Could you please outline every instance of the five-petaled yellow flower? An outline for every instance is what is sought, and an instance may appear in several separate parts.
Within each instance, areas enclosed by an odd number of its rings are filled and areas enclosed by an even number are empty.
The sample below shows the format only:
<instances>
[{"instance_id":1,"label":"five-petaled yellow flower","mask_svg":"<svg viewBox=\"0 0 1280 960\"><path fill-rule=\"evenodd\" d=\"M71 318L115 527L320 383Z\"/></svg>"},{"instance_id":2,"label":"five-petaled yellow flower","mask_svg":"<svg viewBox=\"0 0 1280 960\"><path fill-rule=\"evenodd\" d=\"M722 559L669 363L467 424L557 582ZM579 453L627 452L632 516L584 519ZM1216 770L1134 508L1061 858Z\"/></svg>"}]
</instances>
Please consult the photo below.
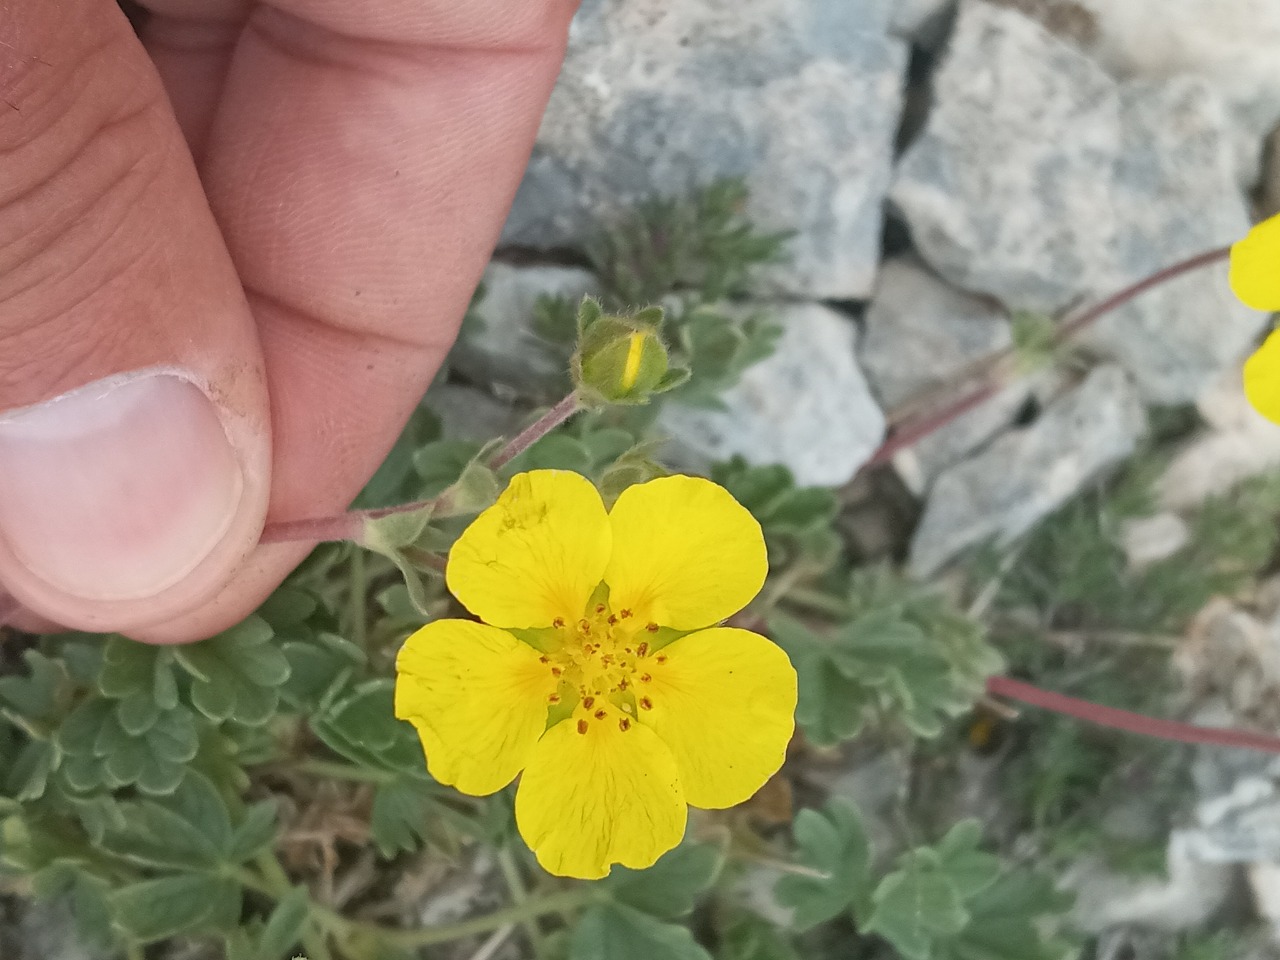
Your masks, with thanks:
<instances>
[{"instance_id":1,"label":"five-petaled yellow flower","mask_svg":"<svg viewBox=\"0 0 1280 960\"><path fill-rule=\"evenodd\" d=\"M714 625L743 608L764 583L768 564L760 526L727 491L708 480L683 475L661 478L625 489L609 512L591 482L570 471L538 470L515 476L504 493L467 528L450 552L446 577L451 592L484 623L450 619L432 622L408 638L397 659L396 715L417 727L433 777L473 796L494 793L523 772L516 798L517 827L546 870L559 875L599 879L616 863L643 869L681 841L688 807L725 808L746 800L781 766L792 731L798 679L784 651L756 632Z\"/></svg>"},{"instance_id":2,"label":"five-petaled yellow flower","mask_svg":"<svg viewBox=\"0 0 1280 960\"><path fill-rule=\"evenodd\" d=\"M1254 309L1271 312L1280 311L1280 216L1274 216L1254 227L1244 239L1234 245L1231 252L1230 281L1233 290L1240 300ZM1280 424L1280 331L1271 333L1263 344L1246 362L1244 369L1244 385L1246 394L1252 406L1269 419Z\"/></svg>"}]
</instances>

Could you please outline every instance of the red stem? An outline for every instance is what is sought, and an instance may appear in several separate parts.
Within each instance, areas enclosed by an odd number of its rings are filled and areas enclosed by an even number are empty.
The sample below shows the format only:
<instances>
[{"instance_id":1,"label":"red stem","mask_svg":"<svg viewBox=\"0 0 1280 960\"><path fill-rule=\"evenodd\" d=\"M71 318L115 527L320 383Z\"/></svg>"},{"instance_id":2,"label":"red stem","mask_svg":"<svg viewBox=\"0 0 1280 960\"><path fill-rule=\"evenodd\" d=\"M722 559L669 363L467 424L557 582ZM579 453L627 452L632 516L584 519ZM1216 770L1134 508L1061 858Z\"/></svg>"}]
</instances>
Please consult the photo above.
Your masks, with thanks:
<instances>
[{"instance_id":1,"label":"red stem","mask_svg":"<svg viewBox=\"0 0 1280 960\"><path fill-rule=\"evenodd\" d=\"M1231 248L1223 247L1203 252L1165 268L1119 291L1072 319L1062 323L1054 332L1054 345L1062 344L1102 317L1151 289L1177 277L1228 258ZM938 411L901 426L888 437L863 468L881 464L935 431L944 427L976 407L999 391L1001 384L993 383L976 389Z\"/></svg>"},{"instance_id":2,"label":"red stem","mask_svg":"<svg viewBox=\"0 0 1280 960\"><path fill-rule=\"evenodd\" d=\"M314 542L358 540L362 532L366 521L402 513L414 512L428 507L437 506L449 495L448 491L435 498L382 508L348 512L337 515L271 523L265 527L259 542L264 544L286 542ZM536 421L510 441L490 459L488 466L495 471L505 465L579 410L579 400L575 392L560 401Z\"/></svg>"},{"instance_id":3,"label":"red stem","mask_svg":"<svg viewBox=\"0 0 1280 960\"><path fill-rule=\"evenodd\" d=\"M560 401L535 422L514 438L491 458L488 465L493 470L499 469L523 452L574 414L579 408L579 399L576 393L571 393Z\"/></svg>"},{"instance_id":4,"label":"red stem","mask_svg":"<svg viewBox=\"0 0 1280 960\"><path fill-rule=\"evenodd\" d=\"M1157 718L1095 703L1045 690L1012 678L998 676L989 678L986 685L987 692L1101 726L1150 737L1190 744L1202 744L1247 749L1280 754L1280 737L1236 729L1205 727Z\"/></svg>"}]
</instances>

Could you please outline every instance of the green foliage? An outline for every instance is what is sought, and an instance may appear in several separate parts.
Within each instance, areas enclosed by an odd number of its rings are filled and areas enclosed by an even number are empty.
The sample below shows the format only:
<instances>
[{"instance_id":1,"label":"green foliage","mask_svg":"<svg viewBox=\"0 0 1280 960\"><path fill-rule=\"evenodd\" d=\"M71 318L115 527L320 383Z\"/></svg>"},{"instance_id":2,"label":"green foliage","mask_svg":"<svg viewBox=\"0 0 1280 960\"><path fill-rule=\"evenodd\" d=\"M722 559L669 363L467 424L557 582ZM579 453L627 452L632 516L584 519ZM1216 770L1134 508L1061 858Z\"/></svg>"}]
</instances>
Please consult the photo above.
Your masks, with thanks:
<instances>
[{"instance_id":1,"label":"green foliage","mask_svg":"<svg viewBox=\"0 0 1280 960\"><path fill-rule=\"evenodd\" d=\"M795 837L801 862L814 869L814 876L785 876L777 884L778 901L794 907L794 927L803 930L846 913L852 915L862 932L886 939L904 960L1061 960L1073 954L1072 945L1043 930L1043 919L1063 914L1071 901L1055 891L1047 878L1025 870L1005 868L998 857L980 850L981 829L975 820L958 823L937 844L912 847L900 853L887 874L875 876L874 859L857 811L844 801L832 801L823 815L806 809L795 820Z\"/></svg>"},{"instance_id":2,"label":"green foliage","mask_svg":"<svg viewBox=\"0 0 1280 960\"><path fill-rule=\"evenodd\" d=\"M712 302L743 293L751 269L780 259L788 233L761 234L743 213L748 194L742 181L729 179L710 184L685 200L661 199L640 204L631 216L606 229L587 250L592 265L617 306L655 304L671 292L687 292L701 302Z\"/></svg>"},{"instance_id":3,"label":"green foliage","mask_svg":"<svg viewBox=\"0 0 1280 960\"><path fill-rule=\"evenodd\" d=\"M619 867L615 868L601 886L616 903L629 906L661 919L674 920L691 913L699 898L716 880L723 866L724 852L712 846L686 843L664 855L653 867L640 871Z\"/></svg>"},{"instance_id":4,"label":"green foliage","mask_svg":"<svg viewBox=\"0 0 1280 960\"><path fill-rule=\"evenodd\" d=\"M722 933L720 947L717 953L717 960L800 960L800 955L785 935L771 924L759 916L745 912L738 912L732 916Z\"/></svg>"},{"instance_id":5,"label":"green foliage","mask_svg":"<svg viewBox=\"0 0 1280 960\"><path fill-rule=\"evenodd\" d=\"M835 493L830 489L818 487L797 487L789 470L783 466L749 466L742 457L734 457L730 461L712 466L711 478L727 489L761 524L769 551L770 566L775 569L787 563L801 562L816 569L824 569L833 563L840 549L840 540L833 527L839 506Z\"/></svg>"},{"instance_id":6,"label":"green foliage","mask_svg":"<svg viewBox=\"0 0 1280 960\"><path fill-rule=\"evenodd\" d=\"M856 736L870 719L899 722L918 737L935 737L942 731L944 720L968 710L982 691L985 678L999 669L1001 661L980 626L949 607L943 599L906 584L879 570L856 573L844 598L825 597L823 606L839 614L836 627L822 631L791 615L776 611L769 619L770 635L788 652L798 672L800 697L796 718L810 740L819 745L831 745Z\"/></svg>"},{"instance_id":7,"label":"green foliage","mask_svg":"<svg viewBox=\"0 0 1280 960\"><path fill-rule=\"evenodd\" d=\"M1028 537L1016 563L1003 580L999 603L1006 608L1032 607L1055 626L1074 628L1092 627L1142 631L1178 631L1214 595L1234 593L1258 573L1271 557L1277 542L1275 518L1280 512L1280 474L1266 475L1246 481L1229 494L1210 499L1192 514L1188 543L1172 556L1137 571L1129 568L1120 540L1125 522L1156 513L1153 484L1162 465L1158 459L1148 458L1133 463L1115 483L1076 500L1045 521Z\"/></svg>"},{"instance_id":8,"label":"green foliage","mask_svg":"<svg viewBox=\"0 0 1280 960\"><path fill-rule=\"evenodd\" d=\"M779 902L794 908L793 926L802 931L834 918L856 906L865 914L871 891L871 848L859 812L847 801L836 799L827 804L825 814L805 808L796 815L793 826L798 861L815 872L815 876L794 875L783 877L778 883L776 892Z\"/></svg>"},{"instance_id":9,"label":"green foliage","mask_svg":"<svg viewBox=\"0 0 1280 960\"><path fill-rule=\"evenodd\" d=\"M652 960L658 956L666 960L712 960L709 954L694 939L688 930L683 927L665 923L630 907L619 904L604 904L589 909L578 922L570 944L570 960Z\"/></svg>"}]
</instances>

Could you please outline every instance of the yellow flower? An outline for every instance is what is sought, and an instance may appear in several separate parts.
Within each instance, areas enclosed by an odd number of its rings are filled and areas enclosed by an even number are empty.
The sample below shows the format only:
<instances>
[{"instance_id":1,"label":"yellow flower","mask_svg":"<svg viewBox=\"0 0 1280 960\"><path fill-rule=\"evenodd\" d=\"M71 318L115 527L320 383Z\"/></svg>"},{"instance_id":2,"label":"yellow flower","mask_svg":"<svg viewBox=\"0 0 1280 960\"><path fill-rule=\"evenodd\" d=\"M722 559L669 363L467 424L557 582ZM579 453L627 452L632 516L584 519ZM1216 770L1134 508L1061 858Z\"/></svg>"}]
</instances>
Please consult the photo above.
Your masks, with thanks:
<instances>
[{"instance_id":1,"label":"yellow flower","mask_svg":"<svg viewBox=\"0 0 1280 960\"><path fill-rule=\"evenodd\" d=\"M516 475L500 498L465 530L450 553L446 577L451 592L484 623L441 619L409 637L397 658L396 715L417 727L432 777L471 795L493 794L523 772L516 799L517 827L545 869L556 874L590 879L605 876L613 863L643 869L682 840L688 805L723 809L746 800L781 766L792 731L798 681L786 654L768 639L747 630L713 626L744 607L761 588L768 568L759 524L724 489L705 479L677 475L625 489L609 513L591 482L569 471L540 470Z\"/></svg>"},{"instance_id":2,"label":"yellow flower","mask_svg":"<svg viewBox=\"0 0 1280 960\"><path fill-rule=\"evenodd\" d=\"M1234 245L1231 251L1230 284L1237 297L1248 306L1258 310L1273 312L1280 310L1280 216L1274 216L1254 227L1245 238ZM1280 333L1272 333L1246 362L1243 375L1245 392L1252 406L1273 422L1280 423Z\"/></svg>"}]
</instances>

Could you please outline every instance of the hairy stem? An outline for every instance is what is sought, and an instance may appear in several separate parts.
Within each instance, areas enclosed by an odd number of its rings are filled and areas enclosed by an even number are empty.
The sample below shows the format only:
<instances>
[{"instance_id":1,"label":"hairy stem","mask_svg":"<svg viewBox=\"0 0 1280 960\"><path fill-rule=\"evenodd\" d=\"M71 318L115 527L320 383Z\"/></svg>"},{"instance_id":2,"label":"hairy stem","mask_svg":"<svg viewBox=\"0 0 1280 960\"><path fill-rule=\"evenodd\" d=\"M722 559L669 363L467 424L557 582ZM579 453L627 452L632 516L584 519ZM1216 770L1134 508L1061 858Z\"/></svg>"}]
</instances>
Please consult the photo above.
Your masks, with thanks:
<instances>
[{"instance_id":1,"label":"hairy stem","mask_svg":"<svg viewBox=\"0 0 1280 960\"><path fill-rule=\"evenodd\" d=\"M1039 688L1027 683L1007 677L997 676L988 679L986 687L989 694L1016 700L1030 705L1106 727L1145 736L1190 744L1202 744L1247 749L1280 754L1280 737L1238 729L1205 727L1153 717L1099 704Z\"/></svg>"},{"instance_id":2,"label":"hairy stem","mask_svg":"<svg viewBox=\"0 0 1280 960\"><path fill-rule=\"evenodd\" d=\"M438 508L448 502L452 492L450 488L434 498L383 508L352 511L337 515L271 523L266 526L260 539L263 544L289 542L316 542L350 540L358 541L367 521L394 515ZM496 471L565 421L581 408L577 393L572 393L556 404L535 422L509 441L490 459L488 466Z\"/></svg>"},{"instance_id":3,"label":"hairy stem","mask_svg":"<svg viewBox=\"0 0 1280 960\"><path fill-rule=\"evenodd\" d=\"M580 409L580 401L577 393L571 393L556 404L541 417L510 441L491 458L488 465L492 469L497 470L512 460L569 418Z\"/></svg>"}]
</instances>

